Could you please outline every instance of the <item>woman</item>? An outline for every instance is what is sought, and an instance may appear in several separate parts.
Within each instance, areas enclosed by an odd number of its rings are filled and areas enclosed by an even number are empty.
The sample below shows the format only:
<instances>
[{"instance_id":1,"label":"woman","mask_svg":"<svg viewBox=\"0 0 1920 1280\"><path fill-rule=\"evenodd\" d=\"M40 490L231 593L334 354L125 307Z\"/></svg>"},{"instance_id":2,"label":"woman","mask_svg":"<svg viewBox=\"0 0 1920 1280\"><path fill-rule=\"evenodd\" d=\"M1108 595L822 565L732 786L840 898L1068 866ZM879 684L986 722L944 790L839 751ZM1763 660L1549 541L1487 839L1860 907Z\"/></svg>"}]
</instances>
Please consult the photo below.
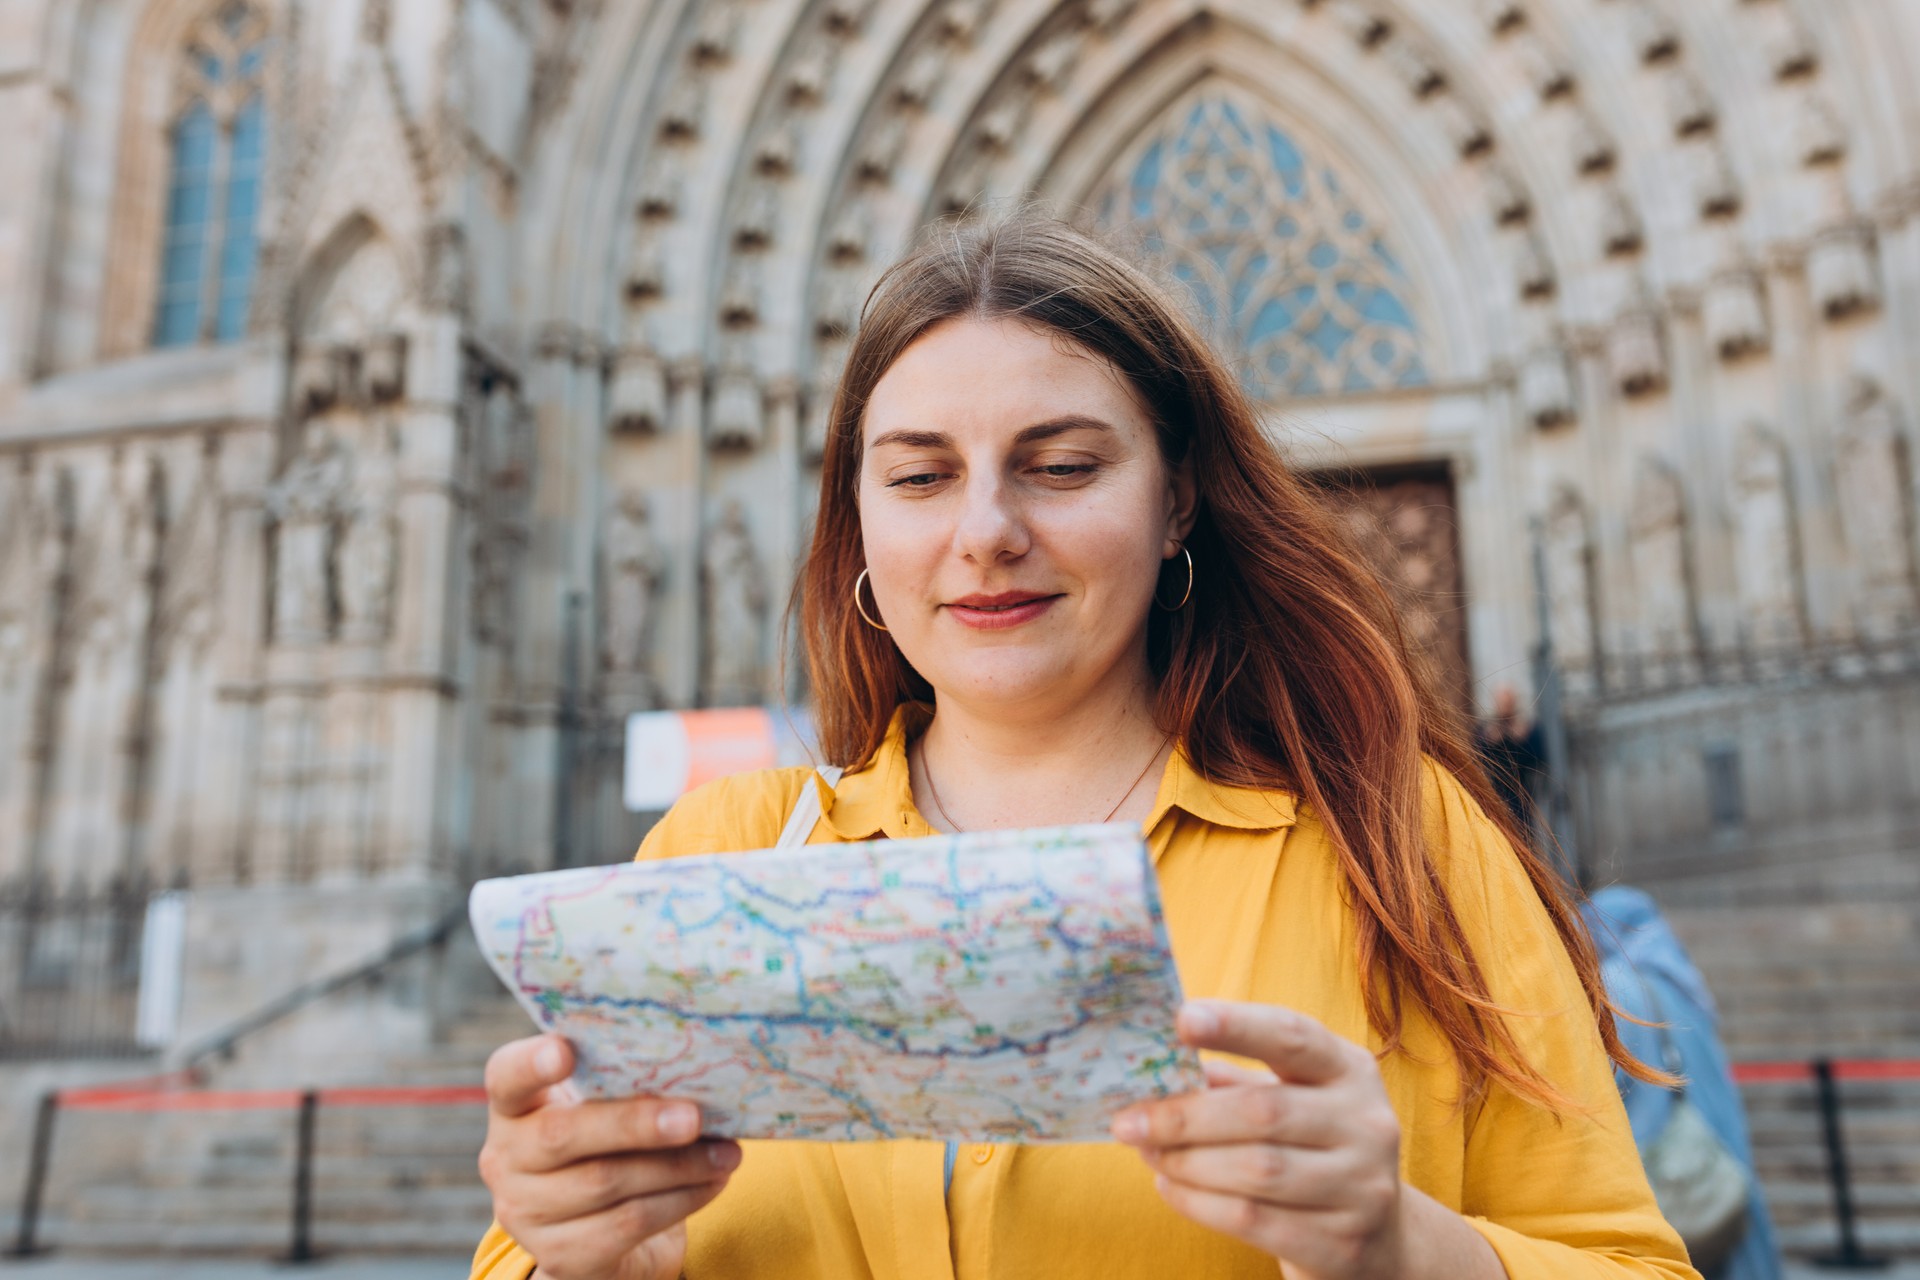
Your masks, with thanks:
<instances>
[{"instance_id":1,"label":"woman","mask_svg":"<svg viewBox=\"0 0 1920 1280\"><path fill-rule=\"evenodd\" d=\"M1208 1089L1117 1115L1113 1144L944 1150L940 1143L807 1144L700 1141L692 1105L658 1098L568 1105L547 1093L571 1065L564 1041L538 1036L499 1049L487 1066L492 1115L481 1167L499 1218L475 1256L476 1276L611 1277L1253 1277L1342 1280L1695 1276L1649 1194L1610 1075L1610 1059L1649 1075L1619 1049L1589 944L1566 897L1499 812L1460 729L1413 677L1386 596L1262 433L1250 401L1163 290L1108 249L1058 222L1024 214L987 228L942 228L885 276L870 299L833 406L815 537L798 589L822 752L850 769L830 792L806 769L722 779L685 797L645 840L642 859L770 846L805 787L822 787L813 843L1110 820L1142 823L1186 992L1180 1034L1210 1056Z\"/></svg>"},{"instance_id":2,"label":"woman","mask_svg":"<svg viewBox=\"0 0 1920 1280\"><path fill-rule=\"evenodd\" d=\"M1716 1266L1699 1265L1708 1280L1781 1280L1783 1266L1767 1206L1757 1180L1743 1103L1718 1035L1716 1006L1701 974L1650 896L1642 890L1618 884L1599 889L1583 907L1583 916L1595 940L1605 986L1617 1010L1628 1016L1620 1028L1623 1043L1642 1061L1671 1066L1675 1058L1685 1082L1685 1094L1723 1144L1747 1171L1750 1185L1743 1233L1727 1258ZM1669 1123L1678 1094L1621 1074L1617 1078L1636 1144L1643 1153L1653 1147Z\"/></svg>"}]
</instances>

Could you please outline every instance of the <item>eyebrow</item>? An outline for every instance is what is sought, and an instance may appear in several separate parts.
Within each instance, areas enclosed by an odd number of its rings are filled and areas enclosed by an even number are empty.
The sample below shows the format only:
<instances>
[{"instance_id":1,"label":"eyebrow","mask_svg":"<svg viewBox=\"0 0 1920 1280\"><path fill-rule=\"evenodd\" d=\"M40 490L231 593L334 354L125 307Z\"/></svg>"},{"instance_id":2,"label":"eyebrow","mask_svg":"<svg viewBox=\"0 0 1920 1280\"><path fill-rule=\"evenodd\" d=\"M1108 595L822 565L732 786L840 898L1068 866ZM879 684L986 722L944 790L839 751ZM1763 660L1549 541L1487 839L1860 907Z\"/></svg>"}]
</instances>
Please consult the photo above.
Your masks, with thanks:
<instances>
[{"instance_id":1,"label":"eyebrow","mask_svg":"<svg viewBox=\"0 0 1920 1280\"><path fill-rule=\"evenodd\" d=\"M1117 434L1116 428L1104 420L1086 414L1070 413L1045 420L1022 429L1013 439L1016 446L1027 445L1075 431L1088 430ZM884 445L901 445L909 447L934 448L952 447L952 438L944 432L901 429L887 432L870 442L869 449L877 449Z\"/></svg>"}]
</instances>

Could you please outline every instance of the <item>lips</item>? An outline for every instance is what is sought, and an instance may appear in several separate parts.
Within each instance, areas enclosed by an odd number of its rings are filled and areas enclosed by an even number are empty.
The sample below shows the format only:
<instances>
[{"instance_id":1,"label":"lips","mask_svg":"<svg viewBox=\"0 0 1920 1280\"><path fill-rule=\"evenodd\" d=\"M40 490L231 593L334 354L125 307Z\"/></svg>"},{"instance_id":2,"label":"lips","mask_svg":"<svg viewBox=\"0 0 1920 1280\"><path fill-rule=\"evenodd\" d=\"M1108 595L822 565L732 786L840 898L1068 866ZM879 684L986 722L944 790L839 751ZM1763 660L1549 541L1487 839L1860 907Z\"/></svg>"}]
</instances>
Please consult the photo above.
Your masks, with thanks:
<instances>
[{"instance_id":1,"label":"lips","mask_svg":"<svg viewBox=\"0 0 1920 1280\"><path fill-rule=\"evenodd\" d=\"M1044 614L1061 596L1016 591L989 595L977 593L956 599L946 606L948 613L961 624L975 630L998 630L1019 626Z\"/></svg>"}]
</instances>

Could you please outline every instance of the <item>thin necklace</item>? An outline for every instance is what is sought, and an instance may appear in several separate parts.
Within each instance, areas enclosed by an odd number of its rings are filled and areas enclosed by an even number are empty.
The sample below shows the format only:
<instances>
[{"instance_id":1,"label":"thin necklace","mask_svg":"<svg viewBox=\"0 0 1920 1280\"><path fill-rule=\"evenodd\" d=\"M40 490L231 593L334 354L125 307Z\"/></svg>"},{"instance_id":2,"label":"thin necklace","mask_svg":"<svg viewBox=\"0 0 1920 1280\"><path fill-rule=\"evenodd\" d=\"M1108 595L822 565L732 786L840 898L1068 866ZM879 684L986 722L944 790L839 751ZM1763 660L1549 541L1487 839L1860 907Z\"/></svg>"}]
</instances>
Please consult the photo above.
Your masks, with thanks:
<instances>
[{"instance_id":1,"label":"thin necklace","mask_svg":"<svg viewBox=\"0 0 1920 1280\"><path fill-rule=\"evenodd\" d=\"M964 832L946 810L938 794L925 753L923 738L920 744L920 753L922 772L928 787L930 797L944 821L957 833ZM1170 740L1170 734L1157 747L1140 772L1101 822L1110 822L1118 810L1135 791Z\"/></svg>"}]
</instances>

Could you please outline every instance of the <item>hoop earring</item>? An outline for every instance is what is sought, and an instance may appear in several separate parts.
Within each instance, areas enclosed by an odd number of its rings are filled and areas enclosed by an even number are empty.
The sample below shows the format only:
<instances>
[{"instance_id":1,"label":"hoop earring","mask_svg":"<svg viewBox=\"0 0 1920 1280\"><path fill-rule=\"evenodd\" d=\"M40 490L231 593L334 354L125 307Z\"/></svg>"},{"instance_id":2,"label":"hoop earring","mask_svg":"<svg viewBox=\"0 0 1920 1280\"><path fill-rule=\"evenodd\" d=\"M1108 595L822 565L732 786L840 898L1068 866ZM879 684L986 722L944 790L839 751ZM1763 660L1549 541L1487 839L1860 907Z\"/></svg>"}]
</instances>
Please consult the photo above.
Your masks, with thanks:
<instances>
[{"instance_id":1,"label":"hoop earring","mask_svg":"<svg viewBox=\"0 0 1920 1280\"><path fill-rule=\"evenodd\" d=\"M869 626L887 633L889 628L877 622L869 615L861 599L861 584L868 581L868 571L864 568L856 579L853 590L853 600L857 611L863 619Z\"/></svg>"},{"instance_id":2,"label":"hoop earring","mask_svg":"<svg viewBox=\"0 0 1920 1280\"><path fill-rule=\"evenodd\" d=\"M1185 591L1178 603L1171 606L1164 605L1160 602L1157 588L1154 599L1155 605L1167 612L1177 612L1182 609L1191 597L1193 591L1195 579L1193 558L1190 551L1183 545L1180 549L1185 556L1188 570L1188 581Z\"/></svg>"}]
</instances>

